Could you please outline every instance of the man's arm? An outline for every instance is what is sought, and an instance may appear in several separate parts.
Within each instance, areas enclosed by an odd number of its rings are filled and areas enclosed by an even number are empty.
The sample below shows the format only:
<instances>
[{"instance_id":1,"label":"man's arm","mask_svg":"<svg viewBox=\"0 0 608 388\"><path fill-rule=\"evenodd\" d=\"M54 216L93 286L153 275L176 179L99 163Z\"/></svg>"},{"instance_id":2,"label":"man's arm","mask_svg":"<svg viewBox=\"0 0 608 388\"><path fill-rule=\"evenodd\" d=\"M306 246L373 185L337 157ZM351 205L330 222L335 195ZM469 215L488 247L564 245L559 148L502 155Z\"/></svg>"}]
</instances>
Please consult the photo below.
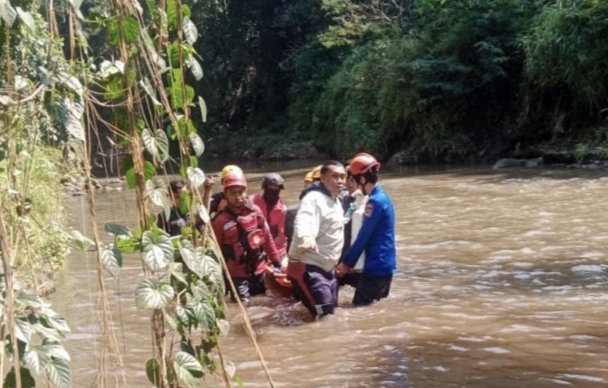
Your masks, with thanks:
<instances>
[{"instance_id":1,"label":"man's arm","mask_svg":"<svg viewBox=\"0 0 608 388\"><path fill-rule=\"evenodd\" d=\"M320 216L316 196L311 193L303 198L300 204L294 224L294 240L299 243L298 248L305 250L317 250L316 239L318 235L320 227Z\"/></svg>"}]
</instances>

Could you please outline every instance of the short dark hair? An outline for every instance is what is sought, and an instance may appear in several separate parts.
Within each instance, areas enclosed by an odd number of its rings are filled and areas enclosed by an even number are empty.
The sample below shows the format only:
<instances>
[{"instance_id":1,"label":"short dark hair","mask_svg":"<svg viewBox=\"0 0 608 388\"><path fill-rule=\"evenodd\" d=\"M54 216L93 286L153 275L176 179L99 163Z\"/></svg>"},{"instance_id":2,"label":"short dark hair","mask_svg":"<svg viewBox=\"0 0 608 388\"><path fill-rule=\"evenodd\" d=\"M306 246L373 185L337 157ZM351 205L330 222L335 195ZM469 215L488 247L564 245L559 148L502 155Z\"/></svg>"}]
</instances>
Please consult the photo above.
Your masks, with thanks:
<instances>
[{"instance_id":1,"label":"short dark hair","mask_svg":"<svg viewBox=\"0 0 608 388\"><path fill-rule=\"evenodd\" d=\"M172 180L169 184L170 190L174 193L175 193L179 192L182 188L186 186L186 182L185 181L180 179L181 180Z\"/></svg>"},{"instance_id":2,"label":"short dark hair","mask_svg":"<svg viewBox=\"0 0 608 388\"><path fill-rule=\"evenodd\" d=\"M344 166L341 162L334 160L327 160L322 166L320 172L321 175L325 175L328 171L330 166L340 167L344 167Z\"/></svg>"}]
</instances>

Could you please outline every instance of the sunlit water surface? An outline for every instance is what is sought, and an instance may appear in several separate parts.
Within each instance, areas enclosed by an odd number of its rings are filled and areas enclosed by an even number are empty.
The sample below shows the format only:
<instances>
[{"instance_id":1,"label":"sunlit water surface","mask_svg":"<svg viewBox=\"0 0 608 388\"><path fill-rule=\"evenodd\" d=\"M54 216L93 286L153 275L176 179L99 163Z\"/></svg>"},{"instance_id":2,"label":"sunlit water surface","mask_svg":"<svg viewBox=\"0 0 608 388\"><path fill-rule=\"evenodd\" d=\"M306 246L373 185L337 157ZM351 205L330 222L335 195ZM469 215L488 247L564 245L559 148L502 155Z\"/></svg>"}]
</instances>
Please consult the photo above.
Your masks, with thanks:
<instances>
[{"instance_id":1,"label":"sunlit water surface","mask_svg":"<svg viewBox=\"0 0 608 388\"><path fill-rule=\"evenodd\" d=\"M608 293L606 249L608 242L608 179L603 173L568 170L493 171L488 168L429 170L411 169L383 172L381 182L395 204L398 265L390 297L371 307L351 308L352 288L343 288L336 315L314 322L302 306L287 298L269 295L254 298L248 310L275 387L413 387L420 388L567 387L608 387ZM95 379L99 332L95 310L97 281L93 254L74 253L59 280L52 306L65 314L72 330L65 343L73 358L74 387L89 386ZM138 256L127 256L118 280L106 278L117 339L122 350L128 387L148 387L144 365L151 355L149 313L134 308L134 287L143 276ZM269 387L268 381L234 304L230 305L231 332L221 343L224 357L236 364L238 377L246 387ZM132 225L136 218L132 191L96 192L98 223L115 222ZM286 177L286 203L295 204L306 168L273 167ZM75 227L85 230L88 211L82 198L68 199ZM258 190L262 170L250 174L250 192Z\"/></svg>"}]
</instances>

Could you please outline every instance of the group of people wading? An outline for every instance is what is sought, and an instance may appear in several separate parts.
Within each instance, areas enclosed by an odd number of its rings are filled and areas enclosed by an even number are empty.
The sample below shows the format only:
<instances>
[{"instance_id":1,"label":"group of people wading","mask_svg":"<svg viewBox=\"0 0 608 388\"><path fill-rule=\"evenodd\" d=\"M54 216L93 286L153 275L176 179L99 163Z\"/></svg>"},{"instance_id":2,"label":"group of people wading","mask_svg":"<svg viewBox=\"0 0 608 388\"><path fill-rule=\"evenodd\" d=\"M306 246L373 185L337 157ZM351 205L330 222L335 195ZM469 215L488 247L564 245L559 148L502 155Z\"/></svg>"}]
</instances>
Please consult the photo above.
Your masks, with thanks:
<instances>
[{"instance_id":1,"label":"group of people wading","mask_svg":"<svg viewBox=\"0 0 608 388\"><path fill-rule=\"evenodd\" d=\"M285 180L277 173L266 174L262 182L262 192L248 196L248 182L242 170L236 165L225 166L220 174L223 191L212 196L209 208L212 228L227 265L228 274L235 286L238 298L243 302L248 302L251 296L265 293L269 275L290 284L294 296L302 302L316 319L333 313L338 304L338 292L341 285L347 284L355 288L352 305L360 306L372 304L389 295L392 279L396 269L396 254L394 228L395 220L394 207L389 197L378 182L378 175L381 165L374 157L366 153L357 153L346 167L339 161L328 161L307 173L298 206L287 208L280 195ZM164 213L158 215L158 226L171 235L179 235L180 229L188 223L187 213L180 211L179 197L185 186L184 181L173 181L170 185L174 206L167 220Z\"/></svg>"}]
</instances>

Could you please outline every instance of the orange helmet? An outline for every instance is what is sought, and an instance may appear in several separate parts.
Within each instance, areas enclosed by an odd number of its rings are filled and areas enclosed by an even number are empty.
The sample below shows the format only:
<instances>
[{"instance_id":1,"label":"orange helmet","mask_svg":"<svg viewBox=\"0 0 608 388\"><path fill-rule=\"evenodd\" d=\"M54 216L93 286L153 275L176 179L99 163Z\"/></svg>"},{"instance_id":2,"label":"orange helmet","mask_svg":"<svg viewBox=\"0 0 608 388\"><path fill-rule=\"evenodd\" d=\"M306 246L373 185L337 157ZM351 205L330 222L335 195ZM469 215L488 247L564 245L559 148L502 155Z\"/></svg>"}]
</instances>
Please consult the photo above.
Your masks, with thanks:
<instances>
[{"instance_id":1,"label":"orange helmet","mask_svg":"<svg viewBox=\"0 0 608 388\"><path fill-rule=\"evenodd\" d=\"M379 171L381 166L381 165L374 157L369 154L365 153L357 153L352 159L350 165L350 172L355 176L364 174L370 171Z\"/></svg>"},{"instance_id":2,"label":"orange helmet","mask_svg":"<svg viewBox=\"0 0 608 388\"><path fill-rule=\"evenodd\" d=\"M244 175L243 172L240 167L239 167L235 165L227 165L222 169L221 174L221 180L222 184L223 184L225 177L229 174L234 172L235 173L239 173L240 175Z\"/></svg>"},{"instance_id":3,"label":"orange helmet","mask_svg":"<svg viewBox=\"0 0 608 388\"><path fill-rule=\"evenodd\" d=\"M224 189L225 189L236 186L244 187L246 190L247 186L247 182L244 175L235 171L236 172L231 172L226 175L223 179L223 185Z\"/></svg>"}]
</instances>

